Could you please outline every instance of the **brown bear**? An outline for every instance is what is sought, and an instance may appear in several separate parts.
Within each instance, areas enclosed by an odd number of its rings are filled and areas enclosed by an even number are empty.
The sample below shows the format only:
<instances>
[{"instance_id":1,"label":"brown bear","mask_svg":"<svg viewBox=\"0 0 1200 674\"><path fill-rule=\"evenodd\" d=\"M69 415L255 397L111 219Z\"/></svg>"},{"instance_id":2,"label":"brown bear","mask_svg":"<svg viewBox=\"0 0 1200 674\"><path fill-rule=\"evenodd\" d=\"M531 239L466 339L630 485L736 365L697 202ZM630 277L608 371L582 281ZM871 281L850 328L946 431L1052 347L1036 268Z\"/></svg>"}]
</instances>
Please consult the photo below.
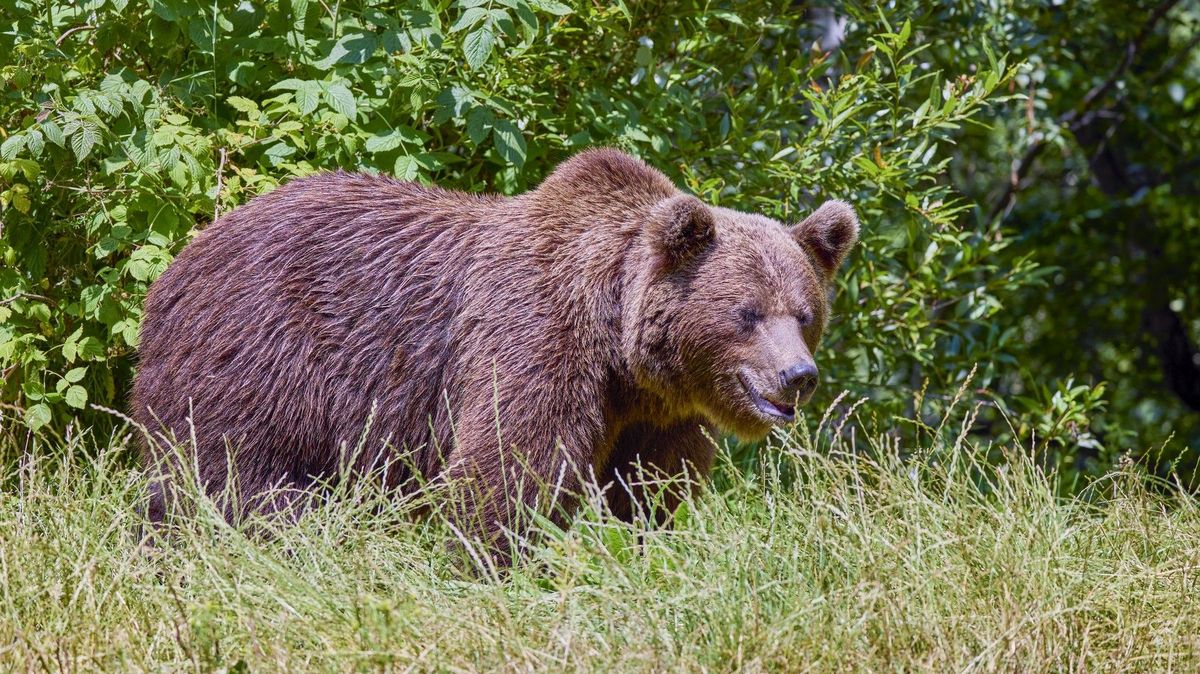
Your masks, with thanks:
<instances>
[{"instance_id":1,"label":"brown bear","mask_svg":"<svg viewBox=\"0 0 1200 674\"><path fill-rule=\"evenodd\" d=\"M857 238L858 222L849 204L829 200L797 226L705 204L641 161L614 149L594 149L564 162L536 190L514 197L467 194L372 175L333 173L297 179L234 210L201 232L152 286L146 304L132 414L158 441L145 443L145 461L163 471L165 445L182 440L208 492L236 493L228 514L283 509L280 487L303 492L322 480L370 472L401 493L435 477L472 486L457 508L495 543L510 526L521 502L564 522L585 480L609 486L607 499L615 515L629 518L637 507L632 472L707 477L715 451L705 432L712 427L752 439L793 418L795 405L805 403L818 383L813 354L827 321L830 279ZM163 488L154 489L149 515L161 519L166 503Z\"/></svg>"}]
</instances>

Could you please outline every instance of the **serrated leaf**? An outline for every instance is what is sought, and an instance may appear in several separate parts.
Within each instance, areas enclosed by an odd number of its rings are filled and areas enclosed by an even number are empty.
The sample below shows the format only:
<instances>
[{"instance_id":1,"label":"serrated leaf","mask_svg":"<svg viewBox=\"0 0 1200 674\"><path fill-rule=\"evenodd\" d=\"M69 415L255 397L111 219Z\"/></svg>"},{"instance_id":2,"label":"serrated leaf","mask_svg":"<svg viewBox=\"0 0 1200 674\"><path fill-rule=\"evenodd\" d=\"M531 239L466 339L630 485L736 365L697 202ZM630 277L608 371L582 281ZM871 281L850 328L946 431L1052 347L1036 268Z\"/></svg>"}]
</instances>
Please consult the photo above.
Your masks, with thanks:
<instances>
[{"instance_id":1,"label":"serrated leaf","mask_svg":"<svg viewBox=\"0 0 1200 674\"><path fill-rule=\"evenodd\" d=\"M29 380L22 385L22 392L26 398L36 401L44 399L45 392L41 384L37 381Z\"/></svg>"},{"instance_id":2,"label":"serrated leaf","mask_svg":"<svg viewBox=\"0 0 1200 674\"><path fill-rule=\"evenodd\" d=\"M167 259L163 250L156 246L147 245L135 250L126 263L126 270L136 279L143 282L155 280L167 267Z\"/></svg>"},{"instance_id":3,"label":"serrated leaf","mask_svg":"<svg viewBox=\"0 0 1200 674\"><path fill-rule=\"evenodd\" d=\"M486 18L488 13L486 9L479 7L471 7L464 12L449 30L450 33L455 33L473 27Z\"/></svg>"},{"instance_id":4,"label":"serrated leaf","mask_svg":"<svg viewBox=\"0 0 1200 674\"><path fill-rule=\"evenodd\" d=\"M574 11L571 7L555 0L530 0L530 4L540 10L559 16L565 16L573 13Z\"/></svg>"},{"instance_id":5,"label":"serrated leaf","mask_svg":"<svg viewBox=\"0 0 1200 674\"><path fill-rule=\"evenodd\" d=\"M399 134L393 131L389 131L381 134L377 134L368 138L365 143L365 150L370 153L376 153L385 152L396 148L401 145L402 140Z\"/></svg>"},{"instance_id":6,"label":"serrated leaf","mask_svg":"<svg viewBox=\"0 0 1200 674\"><path fill-rule=\"evenodd\" d=\"M313 64L323 70L327 70L336 64L360 64L365 62L376 49L377 43L375 34L366 32L345 34L334 44L329 55L325 58Z\"/></svg>"},{"instance_id":7,"label":"serrated leaf","mask_svg":"<svg viewBox=\"0 0 1200 674\"><path fill-rule=\"evenodd\" d=\"M402 180L406 180L410 181L415 180L421 175L421 166L417 158L407 155L400 155L396 160L393 171L395 177Z\"/></svg>"},{"instance_id":8,"label":"serrated leaf","mask_svg":"<svg viewBox=\"0 0 1200 674\"><path fill-rule=\"evenodd\" d=\"M290 78L281 81L271 86L269 90L296 90L305 86L308 83L304 80Z\"/></svg>"},{"instance_id":9,"label":"serrated leaf","mask_svg":"<svg viewBox=\"0 0 1200 674\"><path fill-rule=\"evenodd\" d=\"M472 109L467 118L467 132L468 136L474 144L478 146L486 140L495 120L494 114L487 107L479 106Z\"/></svg>"},{"instance_id":10,"label":"serrated leaf","mask_svg":"<svg viewBox=\"0 0 1200 674\"><path fill-rule=\"evenodd\" d=\"M473 69L479 68L486 62L494 47L495 37L491 27L486 25L481 28L468 34L465 38L463 44L464 53L469 67Z\"/></svg>"},{"instance_id":11,"label":"serrated leaf","mask_svg":"<svg viewBox=\"0 0 1200 674\"><path fill-rule=\"evenodd\" d=\"M357 106L355 98L352 92L345 86L341 84L330 84L325 87L324 96L326 103L330 108L352 120L356 117Z\"/></svg>"},{"instance_id":12,"label":"serrated leaf","mask_svg":"<svg viewBox=\"0 0 1200 674\"><path fill-rule=\"evenodd\" d=\"M506 10L500 9L491 9L489 12L489 24L495 28L499 28L501 32L510 37L516 36L516 25L511 16Z\"/></svg>"},{"instance_id":13,"label":"serrated leaf","mask_svg":"<svg viewBox=\"0 0 1200 674\"><path fill-rule=\"evenodd\" d=\"M422 144L427 140L426 136L411 128L400 124L395 129L369 137L365 144L366 151L372 153L384 152L398 148L403 143Z\"/></svg>"},{"instance_id":14,"label":"serrated leaf","mask_svg":"<svg viewBox=\"0 0 1200 674\"><path fill-rule=\"evenodd\" d=\"M109 116L115 116L119 114L121 110L121 100L114 95L110 94L104 94L99 96L95 96L93 100L97 108Z\"/></svg>"},{"instance_id":15,"label":"serrated leaf","mask_svg":"<svg viewBox=\"0 0 1200 674\"><path fill-rule=\"evenodd\" d=\"M502 120L493 125L493 141L500 155L507 161L519 168L525 163L527 148L526 142L520 129L512 122L508 120Z\"/></svg>"},{"instance_id":16,"label":"serrated leaf","mask_svg":"<svg viewBox=\"0 0 1200 674\"><path fill-rule=\"evenodd\" d=\"M93 148L100 138L99 130L94 124L88 123L84 123L76 133L71 136L71 147L78 160L82 161L88 156Z\"/></svg>"},{"instance_id":17,"label":"serrated leaf","mask_svg":"<svg viewBox=\"0 0 1200 674\"><path fill-rule=\"evenodd\" d=\"M539 26L539 21L529 5L523 2L518 3L514 3L514 9L524 32L524 40L525 44L532 43L536 36Z\"/></svg>"},{"instance_id":18,"label":"serrated leaf","mask_svg":"<svg viewBox=\"0 0 1200 674\"><path fill-rule=\"evenodd\" d=\"M24 419L25 423L30 429L35 431L49 424L52 418L52 413L50 408L45 404L39 403L26 409Z\"/></svg>"},{"instance_id":19,"label":"serrated leaf","mask_svg":"<svg viewBox=\"0 0 1200 674\"><path fill-rule=\"evenodd\" d=\"M274 145L267 149L264 153L266 156L280 159L288 157L295 153L296 148L286 143L281 142Z\"/></svg>"},{"instance_id":20,"label":"serrated leaf","mask_svg":"<svg viewBox=\"0 0 1200 674\"><path fill-rule=\"evenodd\" d=\"M389 29L384 31L381 37L381 45L386 53L407 52L411 50L411 40L406 32L396 29Z\"/></svg>"},{"instance_id":21,"label":"serrated leaf","mask_svg":"<svg viewBox=\"0 0 1200 674\"><path fill-rule=\"evenodd\" d=\"M115 238L109 236L103 238L94 246L93 251L94 255L99 259L106 257L118 249L119 243Z\"/></svg>"},{"instance_id":22,"label":"serrated leaf","mask_svg":"<svg viewBox=\"0 0 1200 674\"><path fill-rule=\"evenodd\" d=\"M86 374L88 367L86 366L70 369L64 376L64 379L68 382L73 384L81 381Z\"/></svg>"},{"instance_id":23,"label":"serrated leaf","mask_svg":"<svg viewBox=\"0 0 1200 674\"><path fill-rule=\"evenodd\" d=\"M60 147L65 147L65 136L61 127L53 120L47 120L42 123L41 127L46 139Z\"/></svg>"},{"instance_id":24,"label":"serrated leaf","mask_svg":"<svg viewBox=\"0 0 1200 674\"><path fill-rule=\"evenodd\" d=\"M238 111L248 114L254 114L258 112L259 108L257 103L250 99L238 96L231 96L226 99L226 103Z\"/></svg>"},{"instance_id":25,"label":"serrated leaf","mask_svg":"<svg viewBox=\"0 0 1200 674\"><path fill-rule=\"evenodd\" d=\"M319 103L321 93L319 84L314 81L305 81L303 85L295 90L295 99L300 113L304 115L308 115L316 109Z\"/></svg>"},{"instance_id":26,"label":"serrated leaf","mask_svg":"<svg viewBox=\"0 0 1200 674\"><path fill-rule=\"evenodd\" d=\"M40 130L34 129L27 132L26 136L27 138L26 145L33 157L38 157L44 148L44 137Z\"/></svg>"},{"instance_id":27,"label":"serrated leaf","mask_svg":"<svg viewBox=\"0 0 1200 674\"><path fill-rule=\"evenodd\" d=\"M131 321L125 325L125 327L122 332L122 337L128 346L137 348L139 338L139 325Z\"/></svg>"},{"instance_id":28,"label":"serrated leaf","mask_svg":"<svg viewBox=\"0 0 1200 674\"><path fill-rule=\"evenodd\" d=\"M27 140L25 134L16 134L7 138L0 146L0 159L6 160L12 160L25 146Z\"/></svg>"},{"instance_id":29,"label":"serrated leaf","mask_svg":"<svg viewBox=\"0 0 1200 674\"><path fill-rule=\"evenodd\" d=\"M67 405L78 409L82 409L86 407L88 397L86 389L78 385L72 385L64 392L64 399Z\"/></svg>"}]
</instances>

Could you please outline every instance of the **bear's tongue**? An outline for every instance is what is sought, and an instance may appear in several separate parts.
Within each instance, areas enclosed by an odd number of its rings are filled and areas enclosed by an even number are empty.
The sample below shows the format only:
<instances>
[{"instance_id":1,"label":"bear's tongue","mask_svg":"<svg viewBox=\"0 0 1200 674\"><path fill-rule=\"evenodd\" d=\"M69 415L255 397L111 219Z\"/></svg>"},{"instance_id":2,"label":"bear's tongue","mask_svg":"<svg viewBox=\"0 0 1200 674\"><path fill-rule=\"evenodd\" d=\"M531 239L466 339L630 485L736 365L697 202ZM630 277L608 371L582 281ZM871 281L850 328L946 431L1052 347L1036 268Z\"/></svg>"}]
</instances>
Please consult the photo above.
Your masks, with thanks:
<instances>
[{"instance_id":1,"label":"bear's tongue","mask_svg":"<svg viewBox=\"0 0 1200 674\"><path fill-rule=\"evenodd\" d=\"M794 405L788 404L780 401L773 397L764 395L763 398L783 413L790 416L794 414Z\"/></svg>"}]
</instances>

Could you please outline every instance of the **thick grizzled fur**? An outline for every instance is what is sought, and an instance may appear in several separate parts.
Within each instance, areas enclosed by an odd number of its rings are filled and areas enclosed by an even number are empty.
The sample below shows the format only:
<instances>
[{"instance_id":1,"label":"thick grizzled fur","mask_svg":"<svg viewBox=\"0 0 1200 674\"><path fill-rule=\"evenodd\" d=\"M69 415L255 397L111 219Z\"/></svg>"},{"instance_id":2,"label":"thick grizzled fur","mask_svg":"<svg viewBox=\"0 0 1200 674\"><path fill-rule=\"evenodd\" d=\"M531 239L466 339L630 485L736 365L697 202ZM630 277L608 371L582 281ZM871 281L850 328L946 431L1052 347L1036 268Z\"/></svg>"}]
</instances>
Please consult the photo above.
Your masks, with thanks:
<instances>
[{"instance_id":1,"label":"thick grizzled fur","mask_svg":"<svg viewBox=\"0 0 1200 674\"><path fill-rule=\"evenodd\" d=\"M681 192L663 174L616 150L587 151L563 164L537 190L512 198L459 193L378 177L340 173L298 179L224 216L197 236L153 286L147 301L133 405L135 418L154 432L184 440L195 432L194 458L209 492L220 493L233 472L241 509L278 510L280 501L255 499L275 487L309 488L318 480L386 466L386 486L405 490L416 476L461 479L473 484L475 496L460 504L491 535L512 523L513 499L534 500L522 478L555 485L561 512L570 512L570 498L593 471L603 485L636 463L667 474L707 475L714 455L702 429L712 425L749 437L760 436L810 395L816 378L811 358L827 319L827 284L858 234L851 207L832 201L791 229L767 218L709 206ZM613 510L628 517L634 507L625 487L609 489ZM373 409L374 419L352 467L341 465L358 445ZM151 516L161 518L165 504L161 489L151 505ZM156 467L163 461L151 443L146 461ZM798 379L782 376L798 364L807 368Z\"/></svg>"}]
</instances>

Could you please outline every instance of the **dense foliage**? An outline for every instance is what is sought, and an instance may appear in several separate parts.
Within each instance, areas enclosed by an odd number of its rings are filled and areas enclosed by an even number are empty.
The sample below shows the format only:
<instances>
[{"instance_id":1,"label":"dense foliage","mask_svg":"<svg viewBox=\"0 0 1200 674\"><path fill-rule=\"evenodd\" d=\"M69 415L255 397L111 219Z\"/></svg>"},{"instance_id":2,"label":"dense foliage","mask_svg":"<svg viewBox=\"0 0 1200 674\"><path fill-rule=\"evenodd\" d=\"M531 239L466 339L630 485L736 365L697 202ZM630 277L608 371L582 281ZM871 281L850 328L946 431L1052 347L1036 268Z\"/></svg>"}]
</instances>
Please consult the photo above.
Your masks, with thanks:
<instances>
[{"instance_id":1,"label":"dense foliage","mask_svg":"<svg viewBox=\"0 0 1200 674\"><path fill-rule=\"evenodd\" d=\"M1107 381L1108 412L1093 425L1097 441L1113 449L1142 448L1168 441L1163 458L1181 461L1182 473L1194 479L1200 436L1200 252L1200 4L1176 0L1088 2L1048 6L1033 3L1026 11L995 26L1014 58L1028 65L1014 83L1027 97L988 121L994 131L966 141L967 161L952 163L952 183L982 203L979 218L993 221L1017 238L1012 249L1030 252L1044 267L1055 267L1046 287L1009 297L1010 322L1024 332L1021 366L1043 383L1072 378L1092 382Z\"/></svg>"},{"instance_id":2,"label":"dense foliage","mask_svg":"<svg viewBox=\"0 0 1200 674\"><path fill-rule=\"evenodd\" d=\"M1062 172L1085 172L1089 150L1060 129L1073 92L1086 91L1119 64L1112 40L1135 38L1149 9L1131 9L1138 22L1117 21L1097 2L1064 8L987 8L976 3L852 3L828 11L797 3L722 2L561 3L555 0L203 3L193 0L91 0L71 4L0 0L0 204L4 226L0 234L0 395L21 413L6 416L9 432L111 422L90 405L121 408L134 369L141 301L148 286L189 238L216 216L295 175L337 168L383 172L457 188L515 193L532 187L560 160L586 145L618 145L638 154L708 201L794 221L829 196L854 201L865 224L863 242L843 275L823 363L825 403L842 389L871 397L877 414L935 415L974 368L972 384L988 401L978 428L996 437L1034 433L1048 459L1087 468L1136 440L1116 431L1150 399L1155 422L1180 420L1168 394L1145 396L1160 383L1117 339L1115 321L1137 321L1127 303L1101 321L1101 302L1125 302L1122 261L1110 270L1093 264L1099 249L1107 261L1123 230L1104 230L1111 243L1098 244L1091 223L1150 206L1171 238L1160 245L1161 255L1191 265L1186 232L1197 216L1181 207L1170 179L1114 197L1076 174L1070 211L1060 213L1051 181L1005 194L997 215L988 203L1009 180L1009 157L1036 143L1062 148ZM1118 97L1146 122L1142 133L1183 134L1194 120L1165 129L1159 118L1175 118L1166 100L1141 91ZM1139 369L1134 388L1117 387L1111 423L1095 420L1106 404L1104 380L1121 381ZM1163 55L1182 37L1164 19L1147 30ZM1084 333L1096 359L1085 364L1070 356ZM1194 111L1197 92L1183 86L1177 105ZM1187 294L1187 265L1166 273ZM1167 72L1196 73L1189 54ZM1128 142L1139 153L1154 145L1135 134Z\"/></svg>"}]
</instances>

